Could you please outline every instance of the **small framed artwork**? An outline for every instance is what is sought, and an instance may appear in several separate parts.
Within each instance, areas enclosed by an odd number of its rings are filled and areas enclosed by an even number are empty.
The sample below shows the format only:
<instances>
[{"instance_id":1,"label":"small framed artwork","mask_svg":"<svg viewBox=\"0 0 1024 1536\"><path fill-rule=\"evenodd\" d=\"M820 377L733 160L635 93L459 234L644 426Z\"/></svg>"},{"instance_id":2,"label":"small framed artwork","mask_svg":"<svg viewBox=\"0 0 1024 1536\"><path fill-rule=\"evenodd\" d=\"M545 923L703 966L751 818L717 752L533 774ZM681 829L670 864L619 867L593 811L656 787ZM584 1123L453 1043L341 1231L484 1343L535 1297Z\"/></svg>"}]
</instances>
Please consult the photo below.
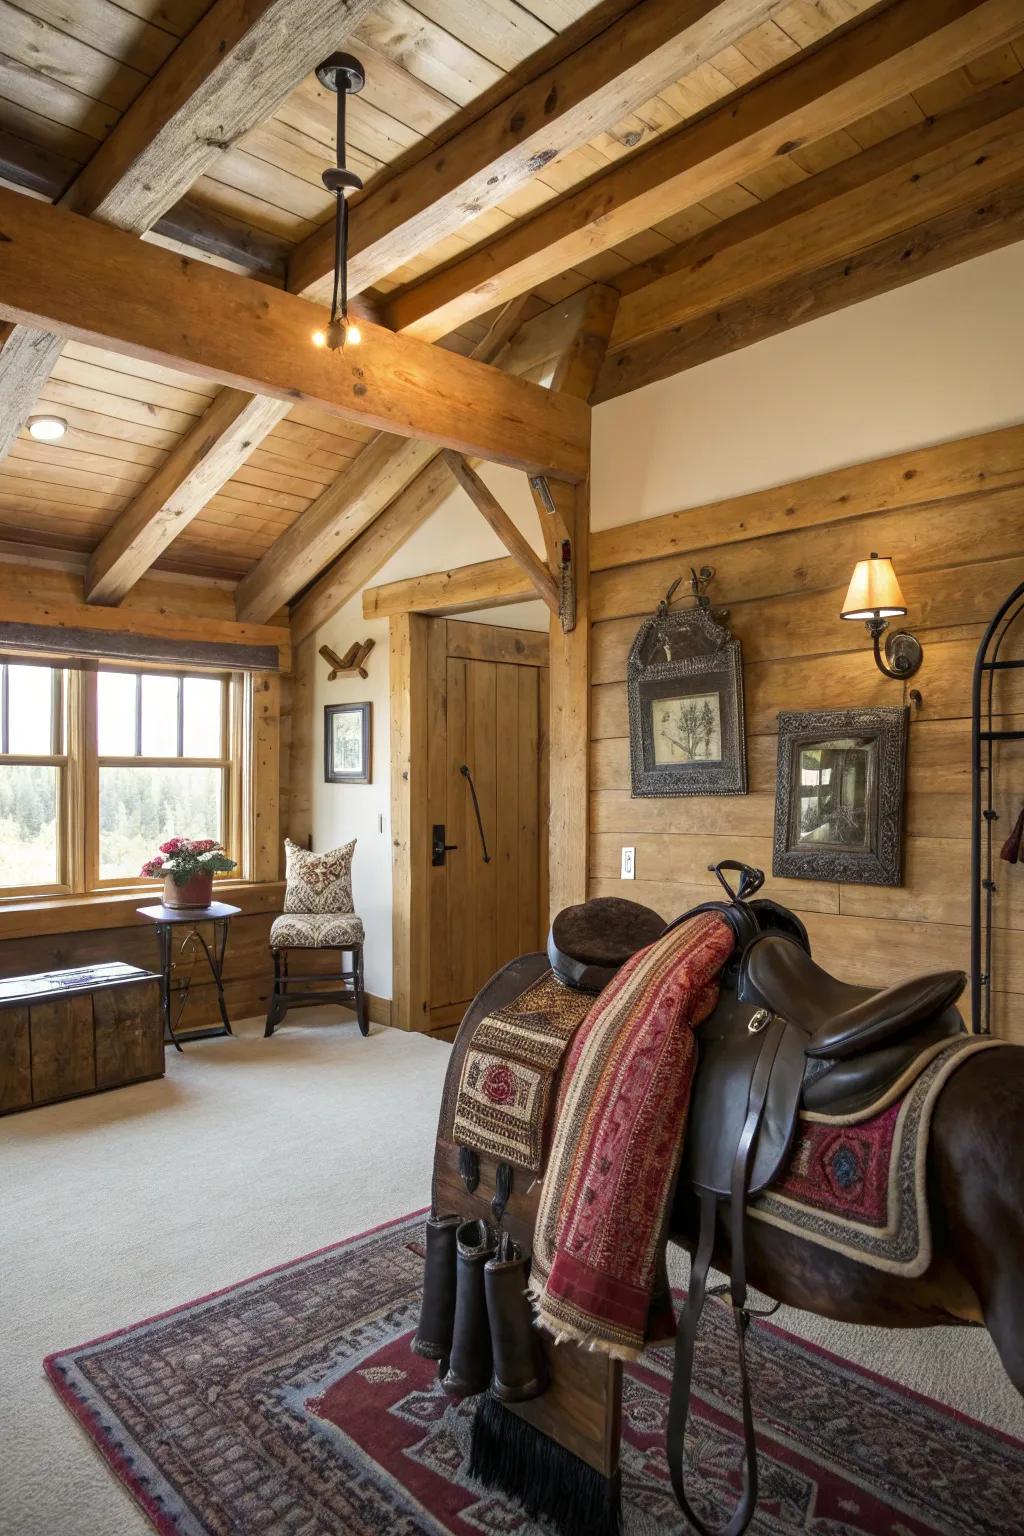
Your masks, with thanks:
<instances>
[{"instance_id":1,"label":"small framed artwork","mask_svg":"<svg viewBox=\"0 0 1024 1536\"><path fill-rule=\"evenodd\" d=\"M697 607L671 614L665 602L641 627L633 643L627 665L632 793L633 797L745 794L746 774L741 655L740 645L700 594Z\"/></svg>"},{"instance_id":2,"label":"small framed artwork","mask_svg":"<svg viewBox=\"0 0 1024 1536\"><path fill-rule=\"evenodd\" d=\"M324 737L325 781L331 783L367 784L372 780L372 704L367 702L325 705L325 730Z\"/></svg>"},{"instance_id":3,"label":"small framed artwork","mask_svg":"<svg viewBox=\"0 0 1024 1536\"><path fill-rule=\"evenodd\" d=\"M898 706L855 709L779 713L779 726L773 874L781 877L893 886L901 885L905 771L909 708Z\"/></svg>"}]
</instances>

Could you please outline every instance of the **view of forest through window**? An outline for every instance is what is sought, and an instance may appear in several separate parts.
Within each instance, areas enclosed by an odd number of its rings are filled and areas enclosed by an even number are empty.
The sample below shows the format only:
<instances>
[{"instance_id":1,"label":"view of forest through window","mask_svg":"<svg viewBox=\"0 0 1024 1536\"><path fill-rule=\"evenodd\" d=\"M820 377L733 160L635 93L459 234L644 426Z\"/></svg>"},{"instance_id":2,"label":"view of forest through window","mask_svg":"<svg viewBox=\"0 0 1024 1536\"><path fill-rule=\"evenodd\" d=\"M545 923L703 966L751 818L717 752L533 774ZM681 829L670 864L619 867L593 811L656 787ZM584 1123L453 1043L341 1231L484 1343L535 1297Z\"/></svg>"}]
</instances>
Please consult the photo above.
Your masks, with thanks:
<instances>
[{"instance_id":1,"label":"view of forest through window","mask_svg":"<svg viewBox=\"0 0 1024 1536\"><path fill-rule=\"evenodd\" d=\"M176 835L224 840L224 791L223 740L225 685L221 678L102 671L95 677L98 733L98 827L91 833L99 880L135 879L162 842ZM62 776L71 770L62 764L63 729L53 701L61 699L60 674L49 668L0 663L0 890L57 886L68 877L61 849Z\"/></svg>"},{"instance_id":2,"label":"view of forest through window","mask_svg":"<svg viewBox=\"0 0 1024 1536\"><path fill-rule=\"evenodd\" d=\"M57 802L58 769L49 765L0 764L0 888L30 885L54 885L59 881Z\"/></svg>"}]
</instances>

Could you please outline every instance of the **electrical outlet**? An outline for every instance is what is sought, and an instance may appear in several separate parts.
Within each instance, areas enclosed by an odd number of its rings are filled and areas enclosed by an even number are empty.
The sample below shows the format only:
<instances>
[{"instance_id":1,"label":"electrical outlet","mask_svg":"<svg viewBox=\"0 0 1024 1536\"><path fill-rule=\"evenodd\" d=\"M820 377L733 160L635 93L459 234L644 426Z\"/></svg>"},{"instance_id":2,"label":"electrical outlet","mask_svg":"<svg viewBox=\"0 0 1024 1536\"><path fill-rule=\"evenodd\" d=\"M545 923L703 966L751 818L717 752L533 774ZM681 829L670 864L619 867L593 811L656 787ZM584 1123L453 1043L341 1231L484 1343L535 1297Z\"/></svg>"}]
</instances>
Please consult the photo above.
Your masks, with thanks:
<instances>
[{"instance_id":1,"label":"electrical outlet","mask_svg":"<svg viewBox=\"0 0 1024 1536\"><path fill-rule=\"evenodd\" d=\"M621 878L625 880L635 880L635 847L623 847L621 851Z\"/></svg>"}]
</instances>

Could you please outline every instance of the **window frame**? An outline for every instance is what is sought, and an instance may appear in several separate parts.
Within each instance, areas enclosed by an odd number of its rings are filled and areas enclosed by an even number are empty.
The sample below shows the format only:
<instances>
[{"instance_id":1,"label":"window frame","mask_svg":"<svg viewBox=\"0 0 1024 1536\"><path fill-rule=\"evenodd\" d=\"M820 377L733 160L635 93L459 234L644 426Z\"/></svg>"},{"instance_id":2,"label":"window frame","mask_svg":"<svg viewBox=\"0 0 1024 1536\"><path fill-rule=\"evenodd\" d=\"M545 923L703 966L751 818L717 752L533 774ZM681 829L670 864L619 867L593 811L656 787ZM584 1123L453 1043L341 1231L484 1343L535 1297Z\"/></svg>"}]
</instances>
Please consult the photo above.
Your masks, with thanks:
<instances>
[{"instance_id":1,"label":"window frame","mask_svg":"<svg viewBox=\"0 0 1024 1536\"><path fill-rule=\"evenodd\" d=\"M68 674L65 668L39 658L0 654L0 766L50 766L58 770L55 796L58 881L16 886L0 885L0 901L73 894L74 890L71 850L73 821L70 783L72 776L69 748ZM9 751L9 681L8 668L12 666L36 666L50 669L52 693L50 754L13 753Z\"/></svg>"},{"instance_id":2,"label":"window frame","mask_svg":"<svg viewBox=\"0 0 1024 1536\"><path fill-rule=\"evenodd\" d=\"M0 764L49 764L58 768L57 823L59 881L55 884L0 886L0 910L8 903L67 896L87 899L123 892L160 890L162 882L141 876L100 877L99 775L101 767L213 767L221 772L221 820L223 845L239 867L219 880L238 882L250 879L252 838L246 834L246 820L252 817L251 797L244 794L244 768L252 753L246 722L251 720L252 676L247 673L110 659L99 665L77 667L46 658L6 654L0 657L2 685L6 688L6 664L35 664L53 668L55 697L53 744L65 750L47 755L0 754ZM202 757L100 754L98 736L98 680L100 672L126 672L140 679L145 675L220 679L222 686L221 751L217 758ZM0 745L6 745L6 695L0 697ZM179 686L178 744L182 745L184 687ZM136 744L140 746L141 716L136 714Z\"/></svg>"}]
</instances>

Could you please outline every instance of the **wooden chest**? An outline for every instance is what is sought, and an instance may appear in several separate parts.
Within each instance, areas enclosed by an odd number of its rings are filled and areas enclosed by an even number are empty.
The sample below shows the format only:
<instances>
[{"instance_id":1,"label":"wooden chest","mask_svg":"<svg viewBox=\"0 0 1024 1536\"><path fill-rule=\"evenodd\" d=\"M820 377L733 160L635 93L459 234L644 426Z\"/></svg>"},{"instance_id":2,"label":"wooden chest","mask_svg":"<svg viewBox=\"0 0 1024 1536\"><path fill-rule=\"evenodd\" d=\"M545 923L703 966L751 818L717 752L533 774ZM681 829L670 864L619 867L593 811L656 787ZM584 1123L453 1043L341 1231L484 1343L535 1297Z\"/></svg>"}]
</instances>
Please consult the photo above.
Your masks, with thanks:
<instances>
[{"instance_id":1,"label":"wooden chest","mask_svg":"<svg viewBox=\"0 0 1024 1536\"><path fill-rule=\"evenodd\" d=\"M0 1115L163 1075L164 1053L159 978L154 974L119 961L0 980Z\"/></svg>"}]
</instances>

